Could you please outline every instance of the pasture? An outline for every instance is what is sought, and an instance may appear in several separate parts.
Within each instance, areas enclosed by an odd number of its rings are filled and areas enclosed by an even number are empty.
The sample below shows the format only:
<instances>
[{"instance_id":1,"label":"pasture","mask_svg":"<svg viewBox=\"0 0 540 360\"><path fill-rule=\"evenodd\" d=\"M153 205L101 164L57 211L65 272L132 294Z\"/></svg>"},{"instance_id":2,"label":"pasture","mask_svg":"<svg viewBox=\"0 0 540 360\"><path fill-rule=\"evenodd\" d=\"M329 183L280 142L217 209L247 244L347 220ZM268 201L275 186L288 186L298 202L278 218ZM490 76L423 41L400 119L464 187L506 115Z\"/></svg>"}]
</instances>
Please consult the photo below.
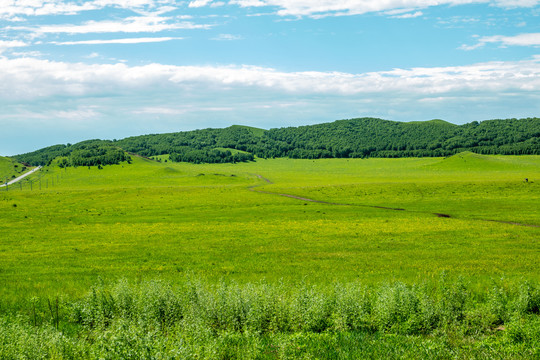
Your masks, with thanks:
<instances>
[{"instance_id":1,"label":"pasture","mask_svg":"<svg viewBox=\"0 0 540 360\"><path fill-rule=\"evenodd\" d=\"M540 352L540 286L540 156L483 156L467 153L445 158L291 160L275 159L238 164L204 165L166 162L167 156L160 157L161 162L135 157L131 164L96 167L60 168L53 164L0 193L0 358L97 359L256 358L536 358Z\"/></svg>"},{"instance_id":2,"label":"pasture","mask_svg":"<svg viewBox=\"0 0 540 360\"><path fill-rule=\"evenodd\" d=\"M107 166L102 169L82 167L62 169L52 166L31 177L32 186L25 180L23 186L0 192L1 235L0 256L1 298L12 302L35 295L52 295L58 293L81 294L99 278L108 280L161 278L173 281L187 273L214 280L225 278L243 282L260 280L320 283L357 280L369 285L390 279L411 283L437 277L444 271L452 276L464 275L480 286L495 278L538 280L540 264L540 156L483 156L467 153L447 158L290 160L286 159L263 160L242 164L203 165L151 161L135 157L132 165ZM277 195L286 194L329 203L321 203Z\"/></svg>"},{"instance_id":3,"label":"pasture","mask_svg":"<svg viewBox=\"0 0 540 360\"><path fill-rule=\"evenodd\" d=\"M4 184L8 179L8 181L15 177L19 176L27 168L23 166L25 165L20 164L13 160L5 157L0 156L0 184Z\"/></svg>"}]
</instances>

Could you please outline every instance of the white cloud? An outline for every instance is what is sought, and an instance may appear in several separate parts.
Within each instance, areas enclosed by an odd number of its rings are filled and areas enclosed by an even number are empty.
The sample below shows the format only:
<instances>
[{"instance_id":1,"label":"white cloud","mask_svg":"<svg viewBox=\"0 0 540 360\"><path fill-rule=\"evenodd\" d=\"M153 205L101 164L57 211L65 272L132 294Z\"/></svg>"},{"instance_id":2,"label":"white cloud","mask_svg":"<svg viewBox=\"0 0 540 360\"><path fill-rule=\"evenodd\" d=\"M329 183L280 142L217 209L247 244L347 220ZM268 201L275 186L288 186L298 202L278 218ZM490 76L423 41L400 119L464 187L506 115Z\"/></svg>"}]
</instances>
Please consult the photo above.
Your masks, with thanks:
<instances>
[{"instance_id":1,"label":"white cloud","mask_svg":"<svg viewBox=\"0 0 540 360\"><path fill-rule=\"evenodd\" d=\"M207 6L208 4L212 2L212 0L194 0L196 1L191 1L188 6L188 7L195 8Z\"/></svg>"},{"instance_id":2,"label":"white cloud","mask_svg":"<svg viewBox=\"0 0 540 360\"><path fill-rule=\"evenodd\" d=\"M515 36L509 36L497 35L493 36L481 37L476 44L472 45L462 45L459 49L466 50L473 50L484 46L489 43L497 43L504 47L509 46L527 46L536 47L540 46L540 33L528 33L524 34L520 34Z\"/></svg>"},{"instance_id":3,"label":"white cloud","mask_svg":"<svg viewBox=\"0 0 540 360\"><path fill-rule=\"evenodd\" d=\"M10 56L21 57L43 57L47 55L39 51L12 51L10 54Z\"/></svg>"},{"instance_id":4,"label":"white cloud","mask_svg":"<svg viewBox=\"0 0 540 360\"><path fill-rule=\"evenodd\" d=\"M222 1L204 0L193 0L195 1L191 1L188 5L188 7L192 8L196 8L208 6L213 7L218 7L226 5L226 3Z\"/></svg>"},{"instance_id":5,"label":"white cloud","mask_svg":"<svg viewBox=\"0 0 540 360\"><path fill-rule=\"evenodd\" d=\"M23 31L28 31L32 33L36 36L47 34L56 34L60 33L75 34L100 33L139 33L146 32L153 33L167 30L182 29L208 29L212 25L201 24L197 24L185 21L179 22L170 21L171 17L149 16L138 16L136 17L131 17L118 21L105 20L103 21L89 21L80 25L75 25L71 24L65 25L43 25L39 27L8 27L8 29Z\"/></svg>"},{"instance_id":6,"label":"white cloud","mask_svg":"<svg viewBox=\"0 0 540 360\"><path fill-rule=\"evenodd\" d=\"M27 46L27 44L21 41L16 40L10 41L6 41L0 40L0 54L2 54L5 50L13 48L18 48Z\"/></svg>"},{"instance_id":7,"label":"white cloud","mask_svg":"<svg viewBox=\"0 0 540 360\"><path fill-rule=\"evenodd\" d=\"M393 16L393 18L406 19L410 18L414 18L422 16L424 14L420 11L417 11L413 13L408 13L401 15L397 15Z\"/></svg>"},{"instance_id":8,"label":"white cloud","mask_svg":"<svg viewBox=\"0 0 540 360\"><path fill-rule=\"evenodd\" d=\"M71 14L75 14L84 11L97 9L92 2L86 2L81 5L74 3L67 3L54 0L37 0L33 1L17 0L3 0L0 4L0 18L8 19L15 18L19 16L37 16L48 15Z\"/></svg>"},{"instance_id":9,"label":"white cloud","mask_svg":"<svg viewBox=\"0 0 540 360\"><path fill-rule=\"evenodd\" d=\"M180 40L183 38L177 37L159 37L157 38L148 37L144 38L131 38L119 39L97 40L71 41L65 42L52 42L52 44L59 45L88 45L111 44L132 44L145 43L164 42L174 40Z\"/></svg>"},{"instance_id":10,"label":"white cloud","mask_svg":"<svg viewBox=\"0 0 540 360\"><path fill-rule=\"evenodd\" d=\"M132 112L133 114L154 115L178 115L186 113L189 110L181 108L163 107L143 107L142 109L134 110Z\"/></svg>"},{"instance_id":11,"label":"white cloud","mask_svg":"<svg viewBox=\"0 0 540 360\"><path fill-rule=\"evenodd\" d=\"M364 0L320 0L316 1L310 0L230 0L229 4L234 4L244 7L255 7L270 6L278 8L277 14L284 16L309 16L313 17L351 15L378 12L385 12L395 10L402 10L407 9L407 11L442 5L448 5L452 6L459 5L483 3L501 7L531 7L537 5L540 1L538 0L382 0L378 1Z\"/></svg>"},{"instance_id":12,"label":"white cloud","mask_svg":"<svg viewBox=\"0 0 540 360\"><path fill-rule=\"evenodd\" d=\"M532 7L538 4L540 2L537 0L497 0L493 2L498 6L511 8L516 7Z\"/></svg>"},{"instance_id":13,"label":"white cloud","mask_svg":"<svg viewBox=\"0 0 540 360\"><path fill-rule=\"evenodd\" d=\"M71 63L30 58L9 58L0 56L0 127L0 152L14 154L57 143L73 142L91 138L116 138L147 133L176 131L208 127L223 127L237 123L267 128L298 125L362 116L372 116L400 120L442 118L459 123L492 118L537 116L540 110L540 55L528 60L511 62L490 62L454 67L416 68L354 74L339 72L285 72L269 68L250 66L177 66L158 64L131 66L122 63L110 64ZM23 147L19 138L12 134L25 133L26 142Z\"/></svg>"},{"instance_id":14,"label":"white cloud","mask_svg":"<svg viewBox=\"0 0 540 360\"><path fill-rule=\"evenodd\" d=\"M219 35L211 39L211 40L222 41L230 41L239 40L243 39L243 37L239 35L227 34L219 34Z\"/></svg>"},{"instance_id":15,"label":"white cloud","mask_svg":"<svg viewBox=\"0 0 540 360\"><path fill-rule=\"evenodd\" d=\"M237 0L229 0L228 4L237 5L243 7L259 7L268 6L278 8L277 14L284 16L308 16L315 17L349 15L407 9L411 11L441 5L487 4L504 8L531 7L538 5L540 0L381 0L377 1L369 0ZM144 13L153 12L159 14L177 9L180 4L177 0L114 0L72 1L52 0L1 0L0 5L0 19L15 20L21 17L55 15L73 15L88 11L99 10L111 7L121 8ZM224 1L200 0L193 0L188 3L188 7L193 8L208 6L214 7L224 5Z\"/></svg>"},{"instance_id":16,"label":"white cloud","mask_svg":"<svg viewBox=\"0 0 540 360\"><path fill-rule=\"evenodd\" d=\"M164 11L159 9L170 9L170 5L176 5L176 0L105 0L83 1L42 0L3 0L0 3L0 17L9 20L17 19L18 16L36 16L59 15L71 15L78 14L85 11L100 10L109 7L114 7L127 9L135 11L158 9L158 11Z\"/></svg>"},{"instance_id":17,"label":"white cloud","mask_svg":"<svg viewBox=\"0 0 540 360\"><path fill-rule=\"evenodd\" d=\"M169 107L145 107L131 111L132 114L141 115L181 115L189 113L202 112L217 112L232 111L236 109L233 107L229 107L203 106L183 105L185 106Z\"/></svg>"},{"instance_id":18,"label":"white cloud","mask_svg":"<svg viewBox=\"0 0 540 360\"><path fill-rule=\"evenodd\" d=\"M148 6L154 6L158 3L167 3L162 1L160 2L153 0L94 0L93 3L96 6L103 8L109 6L116 6L124 8L138 8ZM171 3L170 0L168 3Z\"/></svg>"},{"instance_id":19,"label":"white cloud","mask_svg":"<svg viewBox=\"0 0 540 360\"><path fill-rule=\"evenodd\" d=\"M540 92L540 56L530 60L511 62L489 62L467 66L426 68L396 69L389 71L356 74L337 72L282 72L269 68L250 66L177 66L157 64L131 67L121 63L92 65L80 63L67 63L28 58L16 59L0 58L0 99L32 99L59 96L83 97L110 94L126 94L132 92L151 92L157 89L168 94L185 93L200 94L203 98L209 90L228 93L232 93L249 88L253 92L261 91L301 95L355 96L372 94L410 96L418 95L427 96L472 92L500 94L507 91Z\"/></svg>"},{"instance_id":20,"label":"white cloud","mask_svg":"<svg viewBox=\"0 0 540 360\"><path fill-rule=\"evenodd\" d=\"M96 117L100 115L94 108L90 107L83 107L73 110L59 110L53 111L47 114L40 114L42 118L47 119L52 117L57 118L70 120L71 122L76 121L81 121L91 119Z\"/></svg>"}]
</instances>

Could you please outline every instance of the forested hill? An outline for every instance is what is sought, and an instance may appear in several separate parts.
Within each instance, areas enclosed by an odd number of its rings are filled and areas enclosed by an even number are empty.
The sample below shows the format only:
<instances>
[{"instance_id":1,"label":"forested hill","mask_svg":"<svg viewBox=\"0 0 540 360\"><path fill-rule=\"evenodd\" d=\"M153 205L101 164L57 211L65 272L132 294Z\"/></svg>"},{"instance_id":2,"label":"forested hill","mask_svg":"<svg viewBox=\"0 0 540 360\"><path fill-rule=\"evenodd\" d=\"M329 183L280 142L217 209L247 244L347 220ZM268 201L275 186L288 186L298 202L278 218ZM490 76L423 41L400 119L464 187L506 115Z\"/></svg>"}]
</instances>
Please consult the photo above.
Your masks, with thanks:
<instances>
[{"instance_id":1,"label":"forested hill","mask_svg":"<svg viewBox=\"0 0 540 360\"><path fill-rule=\"evenodd\" d=\"M114 145L113 142L105 140L88 140L73 145L69 144L65 145L56 145L48 147L32 152L15 156L14 157L17 161L34 166L41 165L48 165L53 159L58 159L58 163L60 167L75 166L97 166L113 164L118 164L123 161L130 161L131 159L124 150Z\"/></svg>"},{"instance_id":2,"label":"forested hill","mask_svg":"<svg viewBox=\"0 0 540 360\"><path fill-rule=\"evenodd\" d=\"M310 159L323 158L408 157L430 157L451 155L464 151L470 151L482 154L507 154L511 155L532 154L540 154L540 118L493 120L470 123L458 126L441 120L434 120L422 122L400 122L369 118L341 120L330 123L265 130L242 126L233 126L223 129L209 129L163 134L156 134L131 137L116 141L96 141L70 145L58 145L14 157L19 161L34 165L47 163L57 156L73 157L73 150L87 149L90 145L117 160L114 150L122 150L144 156L170 154L173 161L205 162L232 162L253 160L253 155L264 158L277 157L306 158Z\"/></svg>"},{"instance_id":3,"label":"forested hill","mask_svg":"<svg viewBox=\"0 0 540 360\"><path fill-rule=\"evenodd\" d=\"M470 151L483 154L540 154L540 119L536 118L521 119L493 120L471 123L459 126L440 120L407 123L368 118L361 119L342 120L331 123L293 128L272 129L266 133L268 147L259 150L258 155L268 154L273 157L272 151L280 150L276 156L286 156L296 158L338 157L427 157L446 156L465 151Z\"/></svg>"}]
</instances>

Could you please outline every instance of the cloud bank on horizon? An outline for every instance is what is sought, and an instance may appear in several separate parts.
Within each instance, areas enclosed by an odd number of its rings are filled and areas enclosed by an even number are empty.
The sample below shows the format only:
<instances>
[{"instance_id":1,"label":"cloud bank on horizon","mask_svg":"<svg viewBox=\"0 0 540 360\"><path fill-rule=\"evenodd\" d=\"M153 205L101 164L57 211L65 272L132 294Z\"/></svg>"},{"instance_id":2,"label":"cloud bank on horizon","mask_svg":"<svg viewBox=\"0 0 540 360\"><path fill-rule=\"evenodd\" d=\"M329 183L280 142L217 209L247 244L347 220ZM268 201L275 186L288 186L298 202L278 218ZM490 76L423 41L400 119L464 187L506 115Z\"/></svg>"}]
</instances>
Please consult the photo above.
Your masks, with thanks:
<instances>
[{"instance_id":1,"label":"cloud bank on horizon","mask_svg":"<svg viewBox=\"0 0 540 360\"><path fill-rule=\"evenodd\" d=\"M440 118L456 123L496 118L540 116L540 0L255 0L192 0L2 0L0 8L0 154L11 155L58 143L73 142L91 138L117 138L148 133L167 132L242 124L266 128L301 125L354 117L371 116L404 121Z\"/></svg>"}]
</instances>

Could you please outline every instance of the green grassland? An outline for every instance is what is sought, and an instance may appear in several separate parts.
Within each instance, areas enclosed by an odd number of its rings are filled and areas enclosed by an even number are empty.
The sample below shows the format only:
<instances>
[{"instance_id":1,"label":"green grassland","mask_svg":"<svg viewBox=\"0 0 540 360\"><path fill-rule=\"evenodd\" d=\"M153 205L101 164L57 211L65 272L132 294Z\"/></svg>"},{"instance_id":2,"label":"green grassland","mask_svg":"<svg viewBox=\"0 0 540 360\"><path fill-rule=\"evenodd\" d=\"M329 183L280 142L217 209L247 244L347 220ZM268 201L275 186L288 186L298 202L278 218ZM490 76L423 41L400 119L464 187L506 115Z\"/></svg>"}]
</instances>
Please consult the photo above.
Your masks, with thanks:
<instances>
[{"instance_id":1,"label":"green grassland","mask_svg":"<svg viewBox=\"0 0 540 360\"><path fill-rule=\"evenodd\" d=\"M23 173L26 168L25 166L12 160L12 159L0 156L0 184L4 184L6 181L6 179L10 180L13 178L18 176Z\"/></svg>"},{"instance_id":2,"label":"green grassland","mask_svg":"<svg viewBox=\"0 0 540 360\"><path fill-rule=\"evenodd\" d=\"M540 156L486 156L463 153L447 158L362 159L323 159L317 160L259 159L255 162L235 164L193 164L156 161L133 156L132 163L95 167L58 168L54 163L0 194L0 358L57 358L343 358L535 358L540 352L540 286Z\"/></svg>"},{"instance_id":3,"label":"green grassland","mask_svg":"<svg viewBox=\"0 0 540 360\"><path fill-rule=\"evenodd\" d=\"M357 280L370 284L390 279L414 282L436 277L444 270L453 275L466 275L479 284L504 276L511 279L539 279L540 257L540 156L483 156L466 153L448 158L294 160L290 159L261 160L245 164L198 165L157 162L135 157L132 164L107 166L102 169L84 167L61 169L52 165L9 191L0 192L1 235L0 258L1 297L16 302L22 297L67 291L71 294L81 294L100 277L104 279L142 279L158 277L174 281L187 273L194 273L210 279L233 278L242 281L270 280L307 281L317 283ZM277 194L287 194L339 204L335 205L284 197ZM445 214L452 217L438 217L434 213ZM267 183L256 175L273 181Z\"/></svg>"}]
</instances>

